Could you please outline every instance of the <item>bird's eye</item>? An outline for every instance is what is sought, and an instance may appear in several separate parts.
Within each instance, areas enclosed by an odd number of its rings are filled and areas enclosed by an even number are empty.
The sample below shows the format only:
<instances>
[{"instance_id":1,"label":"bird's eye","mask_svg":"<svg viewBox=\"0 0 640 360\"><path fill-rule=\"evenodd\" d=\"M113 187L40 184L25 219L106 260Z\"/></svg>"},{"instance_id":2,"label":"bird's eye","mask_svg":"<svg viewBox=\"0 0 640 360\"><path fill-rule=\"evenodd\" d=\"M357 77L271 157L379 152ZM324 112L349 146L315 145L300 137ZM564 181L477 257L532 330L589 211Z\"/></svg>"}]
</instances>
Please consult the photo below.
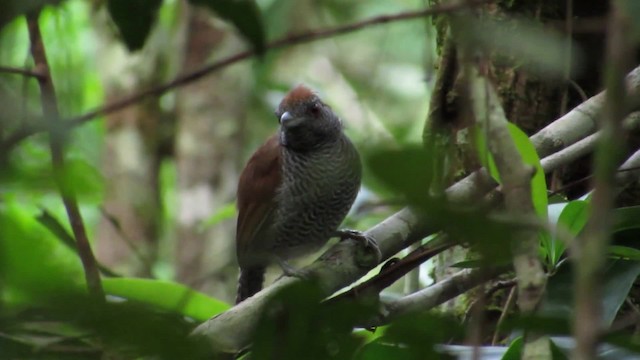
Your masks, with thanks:
<instances>
[{"instance_id":1,"label":"bird's eye","mask_svg":"<svg viewBox=\"0 0 640 360\"><path fill-rule=\"evenodd\" d=\"M318 115L321 111L321 105L318 103L313 103L309 109L310 113L314 115Z\"/></svg>"}]
</instances>

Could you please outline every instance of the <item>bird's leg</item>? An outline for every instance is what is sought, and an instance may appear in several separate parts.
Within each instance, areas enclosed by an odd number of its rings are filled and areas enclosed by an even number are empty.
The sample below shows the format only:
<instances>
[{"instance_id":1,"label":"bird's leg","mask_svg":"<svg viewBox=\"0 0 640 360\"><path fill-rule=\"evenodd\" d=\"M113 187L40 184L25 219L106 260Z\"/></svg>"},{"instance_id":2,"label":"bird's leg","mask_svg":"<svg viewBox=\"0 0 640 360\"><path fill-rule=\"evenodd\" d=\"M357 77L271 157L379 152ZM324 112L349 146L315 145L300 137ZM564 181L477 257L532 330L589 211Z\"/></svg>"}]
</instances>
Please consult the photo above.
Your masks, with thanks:
<instances>
[{"instance_id":1,"label":"bird's leg","mask_svg":"<svg viewBox=\"0 0 640 360\"><path fill-rule=\"evenodd\" d=\"M275 255L274 257L275 262L279 265L283 272L283 276L296 277L305 280L309 278L309 274L308 271L296 268L291 265L285 260Z\"/></svg>"}]
</instances>

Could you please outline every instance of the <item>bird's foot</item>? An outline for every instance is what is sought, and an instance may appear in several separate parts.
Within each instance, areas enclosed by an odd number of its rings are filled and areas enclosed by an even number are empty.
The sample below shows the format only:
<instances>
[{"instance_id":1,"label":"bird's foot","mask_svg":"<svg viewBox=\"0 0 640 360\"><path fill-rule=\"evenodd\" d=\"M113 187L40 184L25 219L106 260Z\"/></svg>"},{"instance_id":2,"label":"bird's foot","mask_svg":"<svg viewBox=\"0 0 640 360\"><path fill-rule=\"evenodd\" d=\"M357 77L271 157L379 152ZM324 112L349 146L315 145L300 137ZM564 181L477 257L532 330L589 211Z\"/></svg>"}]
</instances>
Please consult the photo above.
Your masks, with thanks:
<instances>
[{"instance_id":1,"label":"bird's foot","mask_svg":"<svg viewBox=\"0 0 640 360\"><path fill-rule=\"evenodd\" d=\"M335 236L339 237L341 241L348 239L353 239L362 242L365 247L370 248L374 248L378 249L378 245L375 239L361 231L350 229L343 229L339 230L336 230Z\"/></svg>"},{"instance_id":2,"label":"bird's foot","mask_svg":"<svg viewBox=\"0 0 640 360\"><path fill-rule=\"evenodd\" d=\"M376 240L372 237L368 235L363 232L357 230L347 229L336 230L335 236L339 237L341 242L347 239L353 239L362 243L365 249L372 252L375 257L376 265L381 259L382 255Z\"/></svg>"}]
</instances>

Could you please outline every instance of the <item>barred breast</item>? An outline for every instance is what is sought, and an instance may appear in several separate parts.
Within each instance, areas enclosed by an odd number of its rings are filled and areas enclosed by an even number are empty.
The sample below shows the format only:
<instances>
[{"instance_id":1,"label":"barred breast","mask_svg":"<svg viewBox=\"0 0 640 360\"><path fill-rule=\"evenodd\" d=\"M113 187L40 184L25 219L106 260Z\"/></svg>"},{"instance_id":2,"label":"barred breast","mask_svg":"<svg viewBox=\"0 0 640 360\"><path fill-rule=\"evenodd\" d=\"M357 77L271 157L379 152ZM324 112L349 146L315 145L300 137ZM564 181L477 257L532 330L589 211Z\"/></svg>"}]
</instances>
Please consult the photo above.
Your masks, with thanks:
<instances>
[{"instance_id":1,"label":"barred breast","mask_svg":"<svg viewBox=\"0 0 640 360\"><path fill-rule=\"evenodd\" d=\"M273 249L276 255L283 259L299 256L316 250L325 244L345 218L360 188L362 170L358 152L346 136L342 135L337 141L303 153L283 149L283 182L277 195L279 204L274 221L274 238Z\"/></svg>"}]
</instances>

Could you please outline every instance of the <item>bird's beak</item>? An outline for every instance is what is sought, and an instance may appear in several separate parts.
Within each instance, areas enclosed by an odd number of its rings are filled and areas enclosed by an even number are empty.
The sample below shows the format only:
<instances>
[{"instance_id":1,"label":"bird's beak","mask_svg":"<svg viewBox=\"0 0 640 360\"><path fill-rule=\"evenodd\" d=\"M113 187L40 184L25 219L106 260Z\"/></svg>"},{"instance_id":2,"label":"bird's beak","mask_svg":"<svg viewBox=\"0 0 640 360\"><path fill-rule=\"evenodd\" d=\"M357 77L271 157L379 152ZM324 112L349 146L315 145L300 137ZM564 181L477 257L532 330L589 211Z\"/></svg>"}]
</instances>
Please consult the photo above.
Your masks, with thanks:
<instances>
[{"instance_id":1,"label":"bird's beak","mask_svg":"<svg viewBox=\"0 0 640 360\"><path fill-rule=\"evenodd\" d=\"M284 126L286 122L289 122L294 119L292 115L288 112L284 112L281 116L279 120L281 125L283 125Z\"/></svg>"}]
</instances>

